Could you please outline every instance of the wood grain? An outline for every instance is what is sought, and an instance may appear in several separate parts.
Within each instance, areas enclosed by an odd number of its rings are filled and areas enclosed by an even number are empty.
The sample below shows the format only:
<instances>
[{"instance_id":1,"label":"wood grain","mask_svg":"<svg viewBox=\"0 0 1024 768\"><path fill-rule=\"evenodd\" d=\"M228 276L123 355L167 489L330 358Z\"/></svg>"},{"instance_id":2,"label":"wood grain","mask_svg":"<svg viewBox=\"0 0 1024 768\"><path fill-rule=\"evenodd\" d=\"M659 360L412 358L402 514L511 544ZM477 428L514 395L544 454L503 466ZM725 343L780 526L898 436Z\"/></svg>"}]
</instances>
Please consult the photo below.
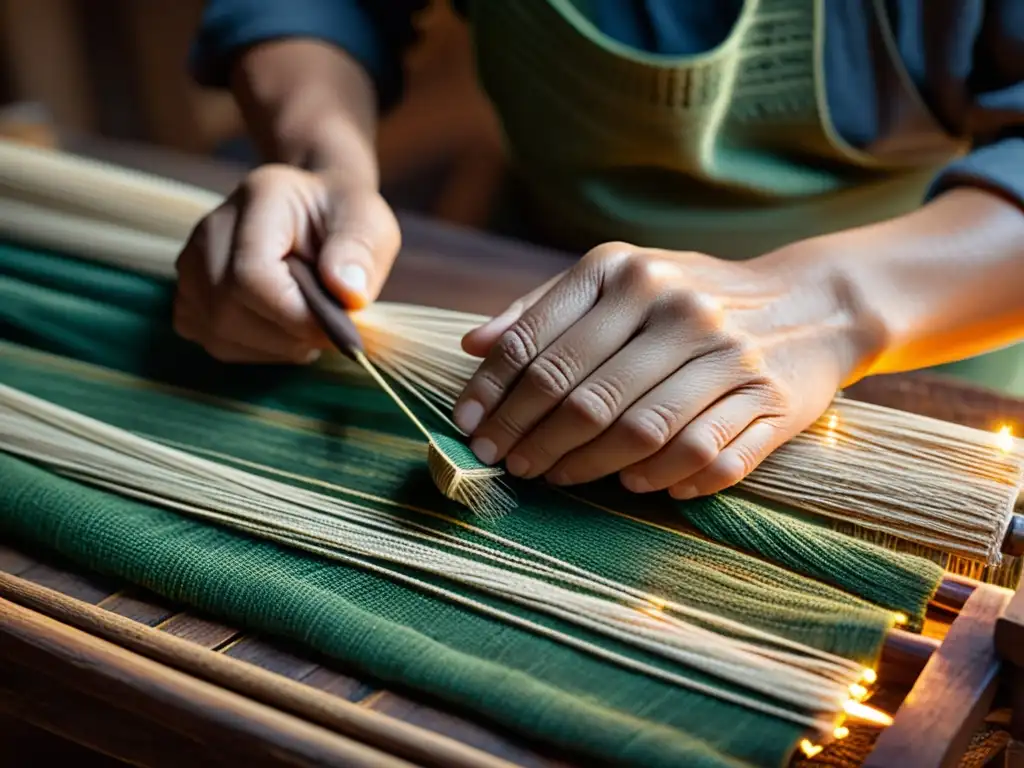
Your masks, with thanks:
<instances>
[{"instance_id":1,"label":"wood grain","mask_svg":"<svg viewBox=\"0 0 1024 768\"><path fill-rule=\"evenodd\" d=\"M43 613L58 621L114 643L118 646L210 682L294 714L426 766L461 768L508 768L510 764L450 739L378 714L335 696L223 654L214 653L186 640L137 623L11 575L0 573L0 597Z\"/></svg>"},{"instance_id":2,"label":"wood grain","mask_svg":"<svg viewBox=\"0 0 1024 768\"><path fill-rule=\"evenodd\" d=\"M1001 661L996 653L994 635L996 621L1009 601L1011 592L988 584L974 590L941 645L931 658L895 716L895 724L883 731L863 768L896 768L901 765L918 768L945 768L955 766L990 707L998 686Z\"/></svg>"},{"instance_id":3,"label":"wood grain","mask_svg":"<svg viewBox=\"0 0 1024 768\"><path fill-rule=\"evenodd\" d=\"M4 680L15 683L19 675L97 699L130 715L162 725L169 731L197 739L207 755L230 754L235 765L260 766L343 766L407 768L410 764L298 718L183 673L5 599L0 599L0 653L5 659ZM141 625L133 624L140 632L153 632ZM69 713L72 720L80 707ZM70 598L59 596L69 606Z\"/></svg>"},{"instance_id":4,"label":"wood grain","mask_svg":"<svg viewBox=\"0 0 1024 768\"><path fill-rule=\"evenodd\" d=\"M1024 587L1011 597L1003 613L997 621L995 631L995 641L996 649L1001 657L1018 667L1024 667Z\"/></svg>"},{"instance_id":5,"label":"wood grain","mask_svg":"<svg viewBox=\"0 0 1024 768\"><path fill-rule=\"evenodd\" d=\"M542 755L519 744L515 739L507 738L478 724L457 716L419 703L394 693L383 692L370 704L373 710L421 727L444 734L470 746L504 758L526 768L557 768L568 765Z\"/></svg>"}]
</instances>

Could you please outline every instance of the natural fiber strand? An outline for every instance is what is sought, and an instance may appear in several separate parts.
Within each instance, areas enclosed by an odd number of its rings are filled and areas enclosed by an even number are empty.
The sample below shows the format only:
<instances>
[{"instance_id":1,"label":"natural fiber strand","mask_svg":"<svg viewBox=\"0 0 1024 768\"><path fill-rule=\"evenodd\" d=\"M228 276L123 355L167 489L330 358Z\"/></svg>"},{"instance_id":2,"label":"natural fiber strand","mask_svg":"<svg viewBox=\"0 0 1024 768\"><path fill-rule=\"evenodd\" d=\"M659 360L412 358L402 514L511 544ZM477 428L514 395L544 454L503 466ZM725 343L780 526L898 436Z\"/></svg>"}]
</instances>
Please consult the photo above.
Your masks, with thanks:
<instances>
[{"instance_id":1,"label":"natural fiber strand","mask_svg":"<svg viewBox=\"0 0 1024 768\"><path fill-rule=\"evenodd\" d=\"M975 571L982 563L988 578L1010 584L1021 567L1013 561L1002 567L999 550L1020 482L1021 463L1016 449L1003 453L988 433L837 398L831 411L804 433L775 452L740 486L748 492L831 519L837 527L882 541L907 542L958 572ZM92 161L0 141L0 196L24 214L0 217L0 230L20 239L153 275L173 276L174 239L180 244L197 220L219 202L219 197L205 190ZM478 364L458 348L458 336L488 318L427 308L377 304L358 314L372 361L401 387L445 417L456 394ZM157 237L136 259L119 247L130 230L141 239ZM482 477L474 489L489 488L489 478Z\"/></svg>"},{"instance_id":2,"label":"natural fiber strand","mask_svg":"<svg viewBox=\"0 0 1024 768\"><path fill-rule=\"evenodd\" d=\"M555 573L546 567L517 563L523 571L539 570L544 580L514 570L506 557L499 568L484 564L477 558L464 558L435 546L419 547L408 531L390 536L378 515L376 529L369 535L361 525L345 526L338 521L352 505L241 472L155 444L11 389L1 386L4 449L57 467L75 477L153 501L160 500L192 514L201 514L246 530L335 557L351 551L347 561L373 567L359 556L415 567L466 583L619 639L809 711L838 713L848 699L847 686L860 680L863 670L850 662L760 632L753 635L788 650L772 649L718 634L669 614L678 608L663 602L654 613L650 602L642 609L608 599L627 597L625 593L601 596L597 583L581 584L565 572ZM728 691L700 685L702 691L825 731L829 723L753 699L745 700ZM622 657L614 660L689 687L695 682ZM588 595L550 583L556 578L593 593ZM742 626L731 623L730 632L741 631ZM720 621L705 613L701 621Z\"/></svg>"}]
</instances>

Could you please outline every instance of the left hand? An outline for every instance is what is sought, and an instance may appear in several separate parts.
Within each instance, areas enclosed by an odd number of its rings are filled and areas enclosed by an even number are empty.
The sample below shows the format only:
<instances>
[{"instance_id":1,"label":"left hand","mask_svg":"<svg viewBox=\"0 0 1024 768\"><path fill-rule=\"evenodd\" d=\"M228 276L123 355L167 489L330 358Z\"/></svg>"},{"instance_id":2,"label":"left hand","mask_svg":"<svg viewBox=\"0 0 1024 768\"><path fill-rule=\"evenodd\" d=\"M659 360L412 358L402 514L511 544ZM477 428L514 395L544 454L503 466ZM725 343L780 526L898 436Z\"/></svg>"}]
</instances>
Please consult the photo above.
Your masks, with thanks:
<instances>
[{"instance_id":1,"label":"left hand","mask_svg":"<svg viewBox=\"0 0 1024 768\"><path fill-rule=\"evenodd\" d=\"M663 251L610 242L591 251L578 264L464 338L465 351L485 359L456 404L454 419L473 438L470 446L484 464L505 460L509 474L529 478L543 475L557 485L582 484L619 471L624 485L635 493L667 489L679 499L715 493L739 482L778 446L807 427L825 411L839 388L861 373L877 341L851 305L851 293L821 267L812 246L797 246L747 262L726 262L701 253Z\"/></svg>"}]
</instances>

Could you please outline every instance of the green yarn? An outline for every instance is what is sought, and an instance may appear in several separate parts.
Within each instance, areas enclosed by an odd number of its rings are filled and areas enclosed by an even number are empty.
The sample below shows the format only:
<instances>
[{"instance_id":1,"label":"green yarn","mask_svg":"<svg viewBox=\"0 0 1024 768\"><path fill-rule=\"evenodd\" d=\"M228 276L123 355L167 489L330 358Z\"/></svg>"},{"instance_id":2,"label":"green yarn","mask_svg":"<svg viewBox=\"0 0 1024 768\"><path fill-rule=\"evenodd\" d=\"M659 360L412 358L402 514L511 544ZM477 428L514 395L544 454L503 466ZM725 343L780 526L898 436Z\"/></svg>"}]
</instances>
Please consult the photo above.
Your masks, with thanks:
<instances>
[{"instance_id":1,"label":"green yarn","mask_svg":"<svg viewBox=\"0 0 1024 768\"><path fill-rule=\"evenodd\" d=\"M498 520L481 522L436 493L425 470L425 444L387 397L360 374L345 377L319 370L220 365L169 331L170 284L26 249L0 247L0 381L107 423L263 474L290 473L321 492L345 494L321 484L350 488L379 499L365 504L402 513L465 540L523 555L517 548L496 543L495 536L625 584L872 665L892 620L891 608L923 604L939 579L938 569L737 499L700 500L681 506L596 485L577 498L539 483L516 483L517 511ZM65 480L0 454L0 536L58 552L83 565L124 579L252 630L302 643L386 684L409 686L527 737L587 758L637 765L782 765L802 734L786 723L661 683L385 578L296 552ZM680 509L688 523L712 541L653 525L635 518L680 519ZM475 463L464 443L442 433L445 450ZM580 636L587 633L546 616L529 618ZM635 656L642 653L589 635L588 640Z\"/></svg>"},{"instance_id":2,"label":"green yarn","mask_svg":"<svg viewBox=\"0 0 1024 768\"><path fill-rule=\"evenodd\" d=\"M431 431L431 438L438 450L451 460L456 467L462 470L482 470L489 469L487 465L483 464L463 441L442 433Z\"/></svg>"}]
</instances>

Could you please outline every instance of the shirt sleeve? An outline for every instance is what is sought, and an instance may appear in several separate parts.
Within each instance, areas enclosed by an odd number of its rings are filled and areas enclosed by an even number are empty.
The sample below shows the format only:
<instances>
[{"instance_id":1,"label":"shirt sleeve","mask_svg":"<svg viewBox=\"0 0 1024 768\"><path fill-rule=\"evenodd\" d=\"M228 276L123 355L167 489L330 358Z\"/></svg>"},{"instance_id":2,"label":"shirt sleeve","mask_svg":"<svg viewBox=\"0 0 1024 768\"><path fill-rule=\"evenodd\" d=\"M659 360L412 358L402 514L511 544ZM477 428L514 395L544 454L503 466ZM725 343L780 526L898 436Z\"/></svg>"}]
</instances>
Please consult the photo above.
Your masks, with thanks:
<instances>
[{"instance_id":1,"label":"shirt sleeve","mask_svg":"<svg viewBox=\"0 0 1024 768\"><path fill-rule=\"evenodd\" d=\"M1024 208L1024 3L1019 0L991 0L986 5L986 13L975 42L973 66L967 81L968 101L964 122L965 128L972 140L971 151L943 169L934 180L928 192L928 199L957 186L979 186L995 191Z\"/></svg>"},{"instance_id":2,"label":"shirt sleeve","mask_svg":"<svg viewBox=\"0 0 1024 768\"><path fill-rule=\"evenodd\" d=\"M233 61L245 49L259 43L281 38L309 38L337 45L363 66L374 83L382 110L391 105L402 95L402 54L416 39L412 16L427 5L428 0L244 0L206 0L198 31L190 53L189 68L199 85L218 88L227 87Z\"/></svg>"}]
</instances>

